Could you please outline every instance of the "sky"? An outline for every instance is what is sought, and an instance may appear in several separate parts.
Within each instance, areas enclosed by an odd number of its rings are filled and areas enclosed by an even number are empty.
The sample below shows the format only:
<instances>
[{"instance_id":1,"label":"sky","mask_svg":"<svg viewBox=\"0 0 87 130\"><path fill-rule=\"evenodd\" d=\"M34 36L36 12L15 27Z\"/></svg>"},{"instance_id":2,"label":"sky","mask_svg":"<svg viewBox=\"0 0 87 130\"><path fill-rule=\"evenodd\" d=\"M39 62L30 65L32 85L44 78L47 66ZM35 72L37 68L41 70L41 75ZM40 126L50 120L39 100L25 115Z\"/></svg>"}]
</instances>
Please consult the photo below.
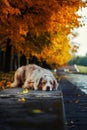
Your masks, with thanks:
<instances>
[{"instance_id":1,"label":"sky","mask_svg":"<svg viewBox=\"0 0 87 130\"><path fill-rule=\"evenodd\" d=\"M78 11L78 15L79 13L82 17L81 22L85 24L83 27L79 27L78 29L74 29L76 30L74 31L78 33L78 36L70 41L77 43L79 46L78 53L77 51L76 55L81 56L85 56L87 53L87 6L86 8L82 8L82 9Z\"/></svg>"}]
</instances>

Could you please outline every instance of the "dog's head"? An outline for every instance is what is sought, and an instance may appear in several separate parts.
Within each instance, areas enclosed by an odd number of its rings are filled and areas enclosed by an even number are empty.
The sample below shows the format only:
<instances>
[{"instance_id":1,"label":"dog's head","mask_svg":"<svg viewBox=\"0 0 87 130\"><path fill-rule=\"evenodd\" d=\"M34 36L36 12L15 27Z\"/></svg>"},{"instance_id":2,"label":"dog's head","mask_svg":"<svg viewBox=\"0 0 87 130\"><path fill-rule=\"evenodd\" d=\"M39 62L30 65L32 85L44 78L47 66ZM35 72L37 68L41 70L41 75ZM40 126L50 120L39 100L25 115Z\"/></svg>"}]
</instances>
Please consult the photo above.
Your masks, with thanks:
<instances>
[{"instance_id":1,"label":"dog's head","mask_svg":"<svg viewBox=\"0 0 87 130\"><path fill-rule=\"evenodd\" d=\"M39 85L38 89L39 88L42 90L50 91L55 90L57 90L58 86L58 84L56 80L57 79L55 79L52 77L48 75L43 75L45 76L41 77L39 84Z\"/></svg>"}]
</instances>

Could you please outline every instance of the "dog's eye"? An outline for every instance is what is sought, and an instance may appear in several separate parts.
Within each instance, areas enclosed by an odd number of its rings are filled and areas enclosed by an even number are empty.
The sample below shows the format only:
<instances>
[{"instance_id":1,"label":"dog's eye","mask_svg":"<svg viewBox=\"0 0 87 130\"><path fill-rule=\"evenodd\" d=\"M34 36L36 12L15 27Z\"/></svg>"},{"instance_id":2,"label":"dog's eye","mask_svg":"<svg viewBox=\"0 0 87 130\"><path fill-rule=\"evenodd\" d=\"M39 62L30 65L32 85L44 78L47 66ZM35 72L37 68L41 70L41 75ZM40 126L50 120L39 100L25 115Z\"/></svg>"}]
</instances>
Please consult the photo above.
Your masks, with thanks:
<instances>
[{"instance_id":1,"label":"dog's eye","mask_svg":"<svg viewBox=\"0 0 87 130\"><path fill-rule=\"evenodd\" d=\"M50 83L51 84L53 85L53 82L51 80Z\"/></svg>"},{"instance_id":2,"label":"dog's eye","mask_svg":"<svg viewBox=\"0 0 87 130\"><path fill-rule=\"evenodd\" d=\"M46 81L43 81L42 84L46 84Z\"/></svg>"}]
</instances>

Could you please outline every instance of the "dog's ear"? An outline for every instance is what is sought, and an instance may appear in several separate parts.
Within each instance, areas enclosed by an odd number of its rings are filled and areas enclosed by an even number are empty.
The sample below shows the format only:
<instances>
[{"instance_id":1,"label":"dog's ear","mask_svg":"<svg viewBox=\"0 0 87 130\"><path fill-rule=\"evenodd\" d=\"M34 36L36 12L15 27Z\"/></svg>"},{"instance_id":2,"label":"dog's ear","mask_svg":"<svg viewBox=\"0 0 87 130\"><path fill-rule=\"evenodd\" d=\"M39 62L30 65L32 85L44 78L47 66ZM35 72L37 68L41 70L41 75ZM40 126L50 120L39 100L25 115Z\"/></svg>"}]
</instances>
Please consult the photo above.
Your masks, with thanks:
<instances>
[{"instance_id":1,"label":"dog's ear","mask_svg":"<svg viewBox=\"0 0 87 130\"><path fill-rule=\"evenodd\" d=\"M54 79L53 81L53 89L54 91L56 87L56 83Z\"/></svg>"},{"instance_id":2,"label":"dog's ear","mask_svg":"<svg viewBox=\"0 0 87 130\"><path fill-rule=\"evenodd\" d=\"M38 85L38 89L41 90L42 90L42 85L41 84L43 79L42 76L39 80Z\"/></svg>"},{"instance_id":3,"label":"dog's ear","mask_svg":"<svg viewBox=\"0 0 87 130\"><path fill-rule=\"evenodd\" d=\"M59 83L58 84L57 80L54 79L53 82L53 89L56 90L58 89Z\"/></svg>"},{"instance_id":4,"label":"dog's ear","mask_svg":"<svg viewBox=\"0 0 87 130\"><path fill-rule=\"evenodd\" d=\"M37 90L39 89L40 91L41 87L41 83L43 78L41 77L39 77L39 79L38 77L34 83L34 89Z\"/></svg>"}]
</instances>

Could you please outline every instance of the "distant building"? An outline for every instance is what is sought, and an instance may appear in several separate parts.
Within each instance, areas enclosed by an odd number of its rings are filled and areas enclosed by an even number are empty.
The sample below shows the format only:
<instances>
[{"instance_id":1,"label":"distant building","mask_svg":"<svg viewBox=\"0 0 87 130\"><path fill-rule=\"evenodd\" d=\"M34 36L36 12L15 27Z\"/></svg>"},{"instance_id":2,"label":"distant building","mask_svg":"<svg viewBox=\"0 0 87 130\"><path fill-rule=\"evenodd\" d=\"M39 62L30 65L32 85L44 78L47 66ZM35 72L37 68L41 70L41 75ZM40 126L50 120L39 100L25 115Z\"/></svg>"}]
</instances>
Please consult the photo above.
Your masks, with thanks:
<instances>
[{"instance_id":1,"label":"distant building","mask_svg":"<svg viewBox=\"0 0 87 130\"><path fill-rule=\"evenodd\" d=\"M57 70L58 73L62 73L67 72L67 73L72 72L79 72L79 69L78 69L76 64L72 65L69 65L61 67Z\"/></svg>"}]
</instances>

